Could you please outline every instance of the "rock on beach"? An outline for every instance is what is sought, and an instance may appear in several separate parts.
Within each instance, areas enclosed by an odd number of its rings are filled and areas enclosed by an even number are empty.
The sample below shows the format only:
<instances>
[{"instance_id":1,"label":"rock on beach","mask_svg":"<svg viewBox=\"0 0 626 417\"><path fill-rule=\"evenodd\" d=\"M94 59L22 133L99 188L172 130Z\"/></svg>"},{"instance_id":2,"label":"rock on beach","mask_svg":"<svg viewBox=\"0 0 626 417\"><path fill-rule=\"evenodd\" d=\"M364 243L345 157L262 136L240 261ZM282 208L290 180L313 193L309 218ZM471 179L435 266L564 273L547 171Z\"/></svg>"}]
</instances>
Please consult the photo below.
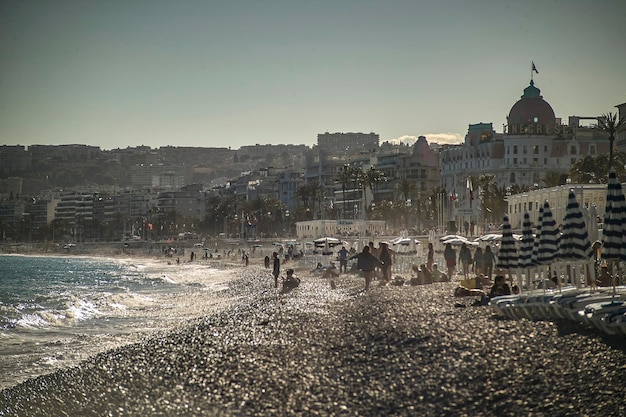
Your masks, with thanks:
<instances>
[{"instance_id":1,"label":"rock on beach","mask_svg":"<svg viewBox=\"0 0 626 417\"><path fill-rule=\"evenodd\" d=\"M367 292L362 291L363 279L356 275L344 275L334 279L337 288L332 289L328 280L303 274L300 286L284 295L273 289L273 280L266 270L242 267L242 277L231 283L226 295L238 298L232 307L189 323L186 327L162 333L138 343L102 353L76 366L30 380L0 392L0 416L284 416L289 415L324 416L626 416L626 340L622 337L610 337L571 323L552 321L505 320L494 315L489 308L473 306L453 297L455 282L418 286L374 286Z\"/></svg>"}]
</instances>

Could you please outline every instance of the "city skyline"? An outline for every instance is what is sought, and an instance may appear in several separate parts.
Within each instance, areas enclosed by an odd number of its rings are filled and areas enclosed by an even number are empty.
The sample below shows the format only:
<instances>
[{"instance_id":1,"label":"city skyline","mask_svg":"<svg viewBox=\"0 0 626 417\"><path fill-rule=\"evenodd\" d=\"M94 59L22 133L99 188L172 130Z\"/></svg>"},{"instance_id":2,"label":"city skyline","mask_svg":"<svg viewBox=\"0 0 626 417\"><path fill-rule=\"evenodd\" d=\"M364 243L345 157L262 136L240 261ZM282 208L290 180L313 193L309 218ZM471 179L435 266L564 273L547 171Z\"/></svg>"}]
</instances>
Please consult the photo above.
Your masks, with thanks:
<instances>
[{"instance_id":1,"label":"city skyline","mask_svg":"<svg viewBox=\"0 0 626 417\"><path fill-rule=\"evenodd\" d=\"M492 122L495 130L501 132L511 106L520 98L531 77L531 61L536 64L535 85L565 123L570 115L597 116L626 101L626 59L619 25L626 17L626 7L619 1L550 1L506 2L483 0L468 4L459 1L323 2L300 4L285 1L249 2L144 1L122 2L74 1L9 1L0 4L0 144L12 145L53 144L86 144L108 149L145 145L155 148L163 146L238 147L259 144L315 144L320 132L376 132L384 142L425 135L430 142L461 143L469 124Z\"/></svg>"}]
</instances>

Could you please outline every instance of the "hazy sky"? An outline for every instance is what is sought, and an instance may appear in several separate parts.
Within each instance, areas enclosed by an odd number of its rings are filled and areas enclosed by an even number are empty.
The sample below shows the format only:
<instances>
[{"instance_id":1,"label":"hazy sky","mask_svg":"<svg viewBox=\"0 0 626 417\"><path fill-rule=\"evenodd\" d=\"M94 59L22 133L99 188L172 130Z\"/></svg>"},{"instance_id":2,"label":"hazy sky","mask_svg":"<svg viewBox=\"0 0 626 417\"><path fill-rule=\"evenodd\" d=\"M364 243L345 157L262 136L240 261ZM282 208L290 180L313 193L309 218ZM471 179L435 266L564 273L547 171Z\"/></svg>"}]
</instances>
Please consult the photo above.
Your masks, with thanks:
<instances>
[{"instance_id":1,"label":"hazy sky","mask_svg":"<svg viewBox=\"0 0 626 417\"><path fill-rule=\"evenodd\" d=\"M470 123L491 122L501 132L507 114L529 83L533 59L539 71L534 80L557 115L566 121L569 115L596 116L626 101L626 0L573 0L376 1L354 0L279 1L45 0L1 0L0 5L0 144L89 144L108 149L131 146L210 146L238 148L243 145L288 143L312 145L320 132L378 132L382 141L425 134L432 141L445 136L460 142Z\"/></svg>"}]
</instances>

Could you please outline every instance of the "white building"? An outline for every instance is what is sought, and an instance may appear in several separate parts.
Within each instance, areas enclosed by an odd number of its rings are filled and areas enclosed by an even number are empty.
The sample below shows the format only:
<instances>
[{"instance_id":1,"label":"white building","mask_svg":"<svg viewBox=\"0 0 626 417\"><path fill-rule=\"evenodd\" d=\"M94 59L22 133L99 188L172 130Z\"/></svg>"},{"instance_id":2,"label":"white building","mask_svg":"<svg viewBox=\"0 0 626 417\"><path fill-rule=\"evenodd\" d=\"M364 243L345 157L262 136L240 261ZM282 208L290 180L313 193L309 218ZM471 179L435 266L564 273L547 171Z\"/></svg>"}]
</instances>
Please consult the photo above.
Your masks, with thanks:
<instances>
[{"instance_id":1,"label":"white building","mask_svg":"<svg viewBox=\"0 0 626 417\"><path fill-rule=\"evenodd\" d=\"M602 219L605 209L607 184L568 184L561 186L534 190L514 195L507 196L509 220L513 229L521 231L523 219L525 211L529 213L532 224L536 227L538 219L539 209L543 204L547 200L557 225L561 225L565 216L568 199L569 190L573 189L578 202L583 208L595 210L596 215Z\"/></svg>"}]
</instances>

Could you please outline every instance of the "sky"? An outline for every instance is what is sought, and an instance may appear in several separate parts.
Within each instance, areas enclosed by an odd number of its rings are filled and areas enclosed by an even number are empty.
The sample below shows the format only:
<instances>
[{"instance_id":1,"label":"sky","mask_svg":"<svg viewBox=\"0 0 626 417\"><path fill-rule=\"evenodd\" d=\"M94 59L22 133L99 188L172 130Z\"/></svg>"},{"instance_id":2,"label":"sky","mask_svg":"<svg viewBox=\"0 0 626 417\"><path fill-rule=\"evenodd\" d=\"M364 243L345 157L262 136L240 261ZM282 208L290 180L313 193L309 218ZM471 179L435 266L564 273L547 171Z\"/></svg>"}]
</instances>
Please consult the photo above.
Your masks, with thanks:
<instances>
[{"instance_id":1,"label":"sky","mask_svg":"<svg viewBox=\"0 0 626 417\"><path fill-rule=\"evenodd\" d=\"M0 4L0 145L83 144L109 149L146 145L155 148L163 146L238 147L259 144L315 144L320 132L376 132L382 141L410 141L423 134L430 142L460 143L471 123L491 123L501 133L509 111L530 81L532 61L539 72L533 79L545 99L565 122L570 115L593 116L616 110L614 106L626 102L626 36L623 31L626 3L622 0L476 0L472 1L430 0L385 1L351 0L282 1L266 0L193 1L133 0L3 0Z\"/></svg>"}]
</instances>

